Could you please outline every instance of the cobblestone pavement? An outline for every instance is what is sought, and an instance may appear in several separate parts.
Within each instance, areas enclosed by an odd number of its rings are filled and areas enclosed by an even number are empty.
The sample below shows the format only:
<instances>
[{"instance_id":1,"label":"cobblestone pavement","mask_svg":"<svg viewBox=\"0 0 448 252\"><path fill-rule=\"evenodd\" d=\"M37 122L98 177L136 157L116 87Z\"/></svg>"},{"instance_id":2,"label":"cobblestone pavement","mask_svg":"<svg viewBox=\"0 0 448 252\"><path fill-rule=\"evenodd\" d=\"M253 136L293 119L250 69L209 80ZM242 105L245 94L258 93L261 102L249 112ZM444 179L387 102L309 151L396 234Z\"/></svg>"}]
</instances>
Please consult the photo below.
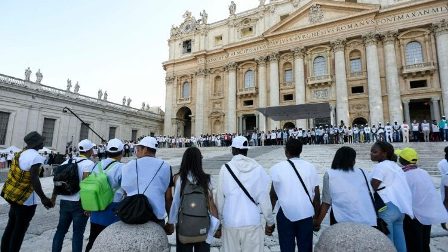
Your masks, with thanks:
<instances>
[{"instance_id":1,"label":"cobblestone pavement","mask_svg":"<svg viewBox=\"0 0 448 252\"><path fill-rule=\"evenodd\" d=\"M39 206L27 232L21 251L51 251L51 244L56 228L59 216L59 207L49 210ZM440 176L438 176L436 163L444 156L443 150L445 143L418 143L420 144L409 144L418 150L421 158L419 165L429 171L433 176L434 185L438 188L440 184ZM301 157L315 164L321 177L322 177L326 169L330 166L335 152L341 145L332 145L318 146L305 146ZM215 184L216 178L220 168L223 164L231 159L230 149L223 147L214 147L212 148L202 148L201 150L204 157L204 168L208 173L212 174L212 183ZM249 156L256 159L262 165L267 169L277 162L285 159L283 147L277 146L269 146L267 147L254 147L249 150ZM448 232L444 231L440 226L432 226L431 251L448 251ZM182 159L182 155L185 149L160 149L157 154L158 157L163 159L170 163L173 167L173 172L177 171ZM358 145L351 145L357 152L357 162L356 166L370 170L373 164L370 160L369 153L371 144L360 144ZM0 236L2 235L7 221L7 215L9 208L6 202L0 197ZM276 231L273 236L265 238L265 251L280 251L278 243L278 236ZM49 195L52 190L52 177L41 179L44 191ZM72 234L70 230L66 237L64 244L63 251L71 251L71 238ZM170 235L169 240L172 247L171 251L175 251L175 235ZM217 251L220 246L220 240L216 239L212 246L212 251ZM90 228L88 223L85 234L86 244ZM323 224L323 229L329 225L328 217ZM6 170L0 171L0 177L6 175ZM318 241L320 231L315 236L314 243ZM403 147L403 144L393 144L397 147ZM3 186L0 182L0 188Z\"/></svg>"}]
</instances>

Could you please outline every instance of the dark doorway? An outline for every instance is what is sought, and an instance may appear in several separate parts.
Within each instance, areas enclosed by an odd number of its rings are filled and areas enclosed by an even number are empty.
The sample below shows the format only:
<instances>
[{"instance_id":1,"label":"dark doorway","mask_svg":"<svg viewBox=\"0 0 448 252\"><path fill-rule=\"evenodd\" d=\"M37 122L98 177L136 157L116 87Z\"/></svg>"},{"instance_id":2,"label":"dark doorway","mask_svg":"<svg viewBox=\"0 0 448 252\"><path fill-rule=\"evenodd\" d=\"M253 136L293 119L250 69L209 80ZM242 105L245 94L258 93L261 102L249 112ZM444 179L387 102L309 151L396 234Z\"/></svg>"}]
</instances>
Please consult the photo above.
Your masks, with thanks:
<instances>
[{"instance_id":1,"label":"dark doorway","mask_svg":"<svg viewBox=\"0 0 448 252\"><path fill-rule=\"evenodd\" d=\"M191 110L187 107L183 107L178 110L177 115L176 128L177 126L177 136L190 137L191 137L191 117L192 113Z\"/></svg>"},{"instance_id":2,"label":"dark doorway","mask_svg":"<svg viewBox=\"0 0 448 252\"><path fill-rule=\"evenodd\" d=\"M418 123L424 120L431 121L431 101L428 99L423 99L419 100L411 100L409 104L409 110L411 122L415 119Z\"/></svg>"},{"instance_id":3,"label":"dark doorway","mask_svg":"<svg viewBox=\"0 0 448 252\"><path fill-rule=\"evenodd\" d=\"M295 127L294 123L290 122L286 122L283 127L283 129L294 129Z\"/></svg>"},{"instance_id":4,"label":"dark doorway","mask_svg":"<svg viewBox=\"0 0 448 252\"><path fill-rule=\"evenodd\" d=\"M354 118L352 125L365 125L367 124L367 120L364 118L360 117L355 119Z\"/></svg>"},{"instance_id":5,"label":"dark doorway","mask_svg":"<svg viewBox=\"0 0 448 252\"><path fill-rule=\"evenodd\" d=\"M321 126L323 127L331 125L331 118L329 117L325 117L327 118L315 118L314 121L314 127L318 127Z\"/></svg>"},{"instance_id":6,"label":"dark doorway","mask_svg":"<svg viewBox=\"0 0 448 252\"><path fill-rule=\"evenodd\" d=\"M246 134L255 130L256 130L257 126L256 117L255 115L244 115L243 118L243 134Z\"/></svg>"}]
</instances>

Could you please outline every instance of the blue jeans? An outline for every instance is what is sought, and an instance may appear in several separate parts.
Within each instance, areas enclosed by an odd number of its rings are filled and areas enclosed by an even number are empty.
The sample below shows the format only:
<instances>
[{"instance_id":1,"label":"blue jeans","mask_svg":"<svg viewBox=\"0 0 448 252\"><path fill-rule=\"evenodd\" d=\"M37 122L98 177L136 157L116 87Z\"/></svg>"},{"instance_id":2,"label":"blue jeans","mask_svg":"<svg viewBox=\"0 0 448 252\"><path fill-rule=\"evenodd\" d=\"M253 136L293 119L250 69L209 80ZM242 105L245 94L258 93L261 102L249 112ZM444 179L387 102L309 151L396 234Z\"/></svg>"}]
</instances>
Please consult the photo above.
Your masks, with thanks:
<instances>
[{"instance_id":1,"label":"blue jeans","mask_svg":"<svg viewBox=\"0 0 448 252\"><path fill-rule=\"evenodd\" d=\"M71 224L73 221L72 252L82 252L83 246L83 237L87 222L89 217L84 214L84 210L82 209L80 201L74 201L60 200L60 214L59 221L55 235L53 239L52 248L52 252L61 252L65 235L68 231Z\"/></svg>"},{"instance_id":2,"label":"blue jeans","mask_svg":"<svg viewBox=\"0 0 448 252\"><path fill-rule=\"evenodd\" d=\"M313 245L313 224L312 217L293 222L286 218L281 208L280 208L277 214L277 220L278 230L280 249L283 252L295 252L295 243L297 242L298 251L303 252L311 252Z\"/></svg>"},{"instance_id":3,"label":"blue jeans","mask_svg":"<svg viewBox=\"0 0 448 252\"><path fill-rule=\"evenodd\" d=\"M394 244L398 252L406 252L406 244L403 227L403 222L405 214L401 213L397 206L396 206L391 202L386 203L387 209L384 211L379 213L379 217L383 219L387 224L388 229L390 233L388 237Z\"/></svg>"}]
</instances>

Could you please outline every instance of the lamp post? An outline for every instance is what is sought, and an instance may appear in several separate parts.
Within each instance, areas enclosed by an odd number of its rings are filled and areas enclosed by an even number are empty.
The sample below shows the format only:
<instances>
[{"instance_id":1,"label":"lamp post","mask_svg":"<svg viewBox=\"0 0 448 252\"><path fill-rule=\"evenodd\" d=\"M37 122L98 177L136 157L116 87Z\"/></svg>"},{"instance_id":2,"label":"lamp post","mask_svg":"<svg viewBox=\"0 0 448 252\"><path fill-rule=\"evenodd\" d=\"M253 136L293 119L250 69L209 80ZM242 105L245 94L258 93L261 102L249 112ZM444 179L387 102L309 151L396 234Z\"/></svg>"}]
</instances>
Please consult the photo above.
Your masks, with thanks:
<instances>
[{"instance_id":1,"label":"lamp post","mask_svg":"<svg viewBox=\"0 0 448 252\"><path fill-rule=\"evenodd\" d=\"M65 113L69 112L75 116L80 122L81 120L81 123L90 129L95 135L99 137L102 142L106 142L106 140L102 137L95 131L88 125L90 124L85 123L82 119L69 108L68 107L64 107L62 111Z\"/></svg>"}]
</instances>

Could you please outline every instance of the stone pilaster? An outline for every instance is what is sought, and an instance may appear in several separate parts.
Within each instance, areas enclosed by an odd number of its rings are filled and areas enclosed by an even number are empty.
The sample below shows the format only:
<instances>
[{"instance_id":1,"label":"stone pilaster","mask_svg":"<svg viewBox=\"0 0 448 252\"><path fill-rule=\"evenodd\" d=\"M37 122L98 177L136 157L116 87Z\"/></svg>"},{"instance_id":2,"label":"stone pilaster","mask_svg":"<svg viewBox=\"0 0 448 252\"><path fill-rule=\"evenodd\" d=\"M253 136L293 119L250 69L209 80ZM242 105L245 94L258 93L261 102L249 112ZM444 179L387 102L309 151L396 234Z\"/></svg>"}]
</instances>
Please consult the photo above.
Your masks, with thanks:
<instances>
[{"instance_id":1,"label":"stone pilaster","mask_svg":"<svg viewBox=\"0 0 448 252\"><path fill-rule=\"evenodd\" d=\"M378 124L378 122L383 122L384 117L383 114L383 108L381 87L379 65L378 59L377 40L377 34L373 33L369 33L363 36L366 49L367 66L369 101L370 119L369 121L373 124Z\"/></svg>"},{"instance_id":2,"label":"stone pilaster","mask_svg":"<svg viewBox=\"0 0 448 252\"><path fill-rule=\"evenodd\" d=\"M279 67L278 65L279 55L278 53L274 53L269 56L270 64L270 102L269 106L278 106L279 104L279 95L280 97L279 88ZM275 121L271 119L271 130L274 129L279 129L280 125L278 121Z\"/></svg>"},{"instance_id":3,"label":"stone pilaster","mask_svg":"<svg viewBox=\"0 0 448 252\"><path fill-rule=\"evenodd\" d=\"M439 122L441 118L440 111L439 100L441 99L438 97L432 97L431 99L432 103L433 119Z\"/></svg>"},{"instance_id":4,"label":"stone pilaster","mask_svg":"<svg viewBox=\"0 0 448 252\"><path fill-rule=\"evenodd\" d=\"M411 120L410 118L409 105L410 100L409 99L405 99L401 102L403 103L404 117L405 117L404 120L405 121L409 124L410 124Z\"/></svg>"},{"instance_id":5,"label":"stone pilaster","mask_svg":"<svg viewBox=\"0 0 448 252\"><path fill-rule=\"evenodd\" d=\"M226 69L228 72L228 103L226 117L227 118L226 123L226 132L231 133L236 133L236 94L237 88L236 71L237 65L235 62L231 62L226 65Z\"/></svg>"},{"instance_id":6,"label":"stone pilaster","mask_svg":"<svg viewBox=\"0 0 448 252\"><path fill-rule=\"evenodd\" d=\"M166 94L165 107L164 128L164 135L174 135L173 128L171 127L172 123L172 117L174 116L173 112L175 97L173 94L175 90L174 84L175 78L174 76L167 76L165 80L166 80Z\"/></svg>"},{"instance_id":7,"label":"stone pilaster","mask_svg":"<svg viewBox=\"0 0 448 252\"><path fill-rule=\"evenodd\" d=\"M267 57L263 56L258 58L257 57L256 61L258 65L258 97L259 105L258 103L259 108L267 107L266 106L266 96L267 92L266 81L266 65ZM262 131L266 132L266 118L263 114L259 114L259 129Z\"/></svg>"},{"instance_id":8,"label":"stone pilaster","mask_svg":"<svg viewBox=\"0 0 448 252\"><path fill-rule=\"evenodd\" d=\"M442 19L442 21L433 25L433 32L435 33L437 49L437 55L439 70L440 79L440 83L442 91L443 107L443 114L448 116L448 21Z\"/></svg>"},{"instance_id":9,"label":"stone pilaster","mask_svg":"<svg viewBox=\"0 0 448 252\"><path fill-rule=\"evenodd\" d=\"M196 73L196 93L195 106L196 104L195 111L195 116L196 120L195 127L195 131L193 135L198 136L205 133L204 130L204 124L206 120L205 121L204 114L204 98L205 94L204 90L205 84L205 77L207 73L207 69L200 68Z\"/></svg>"},{"instance_id":10,"label":"stone pilaster","mask_svg":"<svg viewBox=\"0 0 448 252\"><path fill-rule=\"evenodd\" d=\"M398 75L398 69L396 59L396 55L395 44L397 33L392 31L384 33L382 37L383 39L385 57L385 64L387 87L388 98L389 114L389 119L391 123L396 121L400 123L403 121L403 112L402 107L400 101L401 97L400 90Z\"/></svg>"},{"instance_id":11,"label":"stone pilaster","mask_svg":"<svg viewBox=\"0 0 448 252\"><path fill-rule=\"evenodd\" d=\"M305 104L305 99L306 87L304 67L304 56L305 50L302 48L296 48L292 50L294 55L294 72L295 92L296 105L302 104ZM301 129L307 128L306 121L306 119L298 119L300 120L296 120L296 127L299 128L303 128Z\"/></svg>"},{"instance_id":12,"label":"stone pilaster","mask_svg":"<svg viewBox=\"0 0 448 252\"><path fill-rule=\"evenodd\" d=\"M332 43L333 49L335 56L335 64L336 86L336 111L337 125L342 120L346 126L349 122L348 92L347 89L346 68L345 57L345 40L339 39Z\"/></svg>"}]
</instances>

